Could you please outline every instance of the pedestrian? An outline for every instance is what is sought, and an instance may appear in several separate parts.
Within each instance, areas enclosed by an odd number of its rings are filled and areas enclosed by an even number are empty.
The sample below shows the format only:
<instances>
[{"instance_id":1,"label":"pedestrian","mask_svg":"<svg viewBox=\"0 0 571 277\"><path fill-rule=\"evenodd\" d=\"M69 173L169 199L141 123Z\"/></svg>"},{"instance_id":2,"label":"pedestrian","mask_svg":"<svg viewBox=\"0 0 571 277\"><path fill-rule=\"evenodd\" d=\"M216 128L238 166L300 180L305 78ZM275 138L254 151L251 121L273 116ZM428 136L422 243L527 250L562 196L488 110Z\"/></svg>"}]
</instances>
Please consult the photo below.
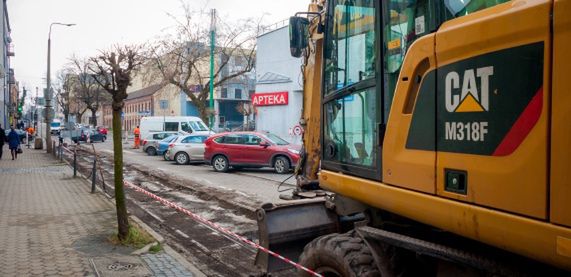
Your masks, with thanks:
<instances>
[{"instance_id":1,"label":"pedestrian","mask_svg":"<svg viewBox=\"0 0 571 277\"><path fill-rule=\"evenodd\" d=\"M18 134L14 128L14 126L11 126L11 130L8 136L9 149L11 150L12 160L17 159L17 155L20 143L20 138Z\"/></svg>"},{"instance_id":2,"label":"pedestrian","mask_svg":"<svg viewBox=\"0 0 571 277\"><path fill-rule=\"evenodd\" d=\"M135 130L134 128L134 140L135 144L134 148L137 149L139 149L140 143L140 131L139 126L136 126Z\"/></svg>"},{"instance_id":3,"label":"pedestrian","mask_svg":"<svg viewBox=\"0 0 571 277\"><path fill-rule=\"evenodd\" d=\"M7 137L6 136L5 131L0 124L0 160L2 157L3 151L3 147L6 141L7 141Z\"/></svg>"}]
</instances>

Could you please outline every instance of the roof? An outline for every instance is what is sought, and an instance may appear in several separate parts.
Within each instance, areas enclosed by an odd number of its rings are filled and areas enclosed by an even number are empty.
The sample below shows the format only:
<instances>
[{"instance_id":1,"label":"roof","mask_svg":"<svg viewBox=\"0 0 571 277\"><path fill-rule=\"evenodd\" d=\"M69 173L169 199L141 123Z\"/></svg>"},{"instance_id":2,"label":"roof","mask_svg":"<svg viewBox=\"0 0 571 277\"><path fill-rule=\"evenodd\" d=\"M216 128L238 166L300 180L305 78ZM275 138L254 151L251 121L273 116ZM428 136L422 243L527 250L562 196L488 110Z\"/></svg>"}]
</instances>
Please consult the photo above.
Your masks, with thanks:
<instances>
[{"instance_id":1,"label":"roof","mask_svg":"<svg viewBox=\"0 0 571 277\"><path fill-rule=\"evenodd\" d=\"M155 84L157 85L152 85L148 87L138 90L128 94L127 99L128 100L139 98L152 95L157 91L163 87L163 85L159 84Z\"/></svg>"},{"instance_id":2,"label":"roof","mask_svg":"<svg viewBox=\"0 0 571 277\"><path fill-rule=\"evenodd\" d=\"M277 73L271 72L266 72L257 80L257 84L266 84L283 83L287 83L293 81L288 77Z\"/></svg>"}]
</instances>

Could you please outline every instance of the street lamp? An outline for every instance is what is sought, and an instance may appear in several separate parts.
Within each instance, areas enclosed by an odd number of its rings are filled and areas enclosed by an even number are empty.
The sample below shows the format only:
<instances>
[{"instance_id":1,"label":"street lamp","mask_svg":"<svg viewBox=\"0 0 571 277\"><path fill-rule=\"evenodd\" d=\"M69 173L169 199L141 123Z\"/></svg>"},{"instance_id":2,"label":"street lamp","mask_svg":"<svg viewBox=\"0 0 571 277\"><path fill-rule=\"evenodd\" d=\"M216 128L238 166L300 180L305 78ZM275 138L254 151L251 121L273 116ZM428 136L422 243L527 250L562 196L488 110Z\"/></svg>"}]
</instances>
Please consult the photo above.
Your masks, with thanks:
<instances>
[{"instance_id":1,"label":"street lamp","mask_svg":"<svg viewBox=\"0 0 571 277\"><path fill-rule=\"evenodd\" d=\"M71 27L77 24L70 24L55 22L50 24L48 37L47 68L47 86L44 97L46 102L45 105L46 133L46 137L47 151L48 153L52 151L51 146L51 122L50 118L51 98L51 77L50 79L51 71L50 65L51 61L51 30L53 25L59 25Z\"/></svg>"}]
</instances>

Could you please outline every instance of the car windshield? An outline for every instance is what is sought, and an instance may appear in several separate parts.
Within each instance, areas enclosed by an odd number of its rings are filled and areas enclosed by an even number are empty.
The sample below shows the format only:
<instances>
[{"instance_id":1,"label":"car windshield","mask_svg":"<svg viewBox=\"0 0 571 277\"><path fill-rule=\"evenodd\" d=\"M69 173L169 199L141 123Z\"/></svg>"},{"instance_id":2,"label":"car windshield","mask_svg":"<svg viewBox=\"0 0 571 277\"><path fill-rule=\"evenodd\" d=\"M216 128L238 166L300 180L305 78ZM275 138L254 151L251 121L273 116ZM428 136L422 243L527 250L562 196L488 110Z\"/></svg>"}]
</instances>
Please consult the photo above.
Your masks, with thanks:
<instances>
[{"instance_id":1,"label":"car windshield","mask_svg":"<svg viewBox=\"0 0 571 277\"><path fill-rule=\"evenodd\" d=\"M289 142L288 142L281 138L276 135L269 133L264 135L272 142L278 145L289 145Z\"/></svg>"},{"instance_id":2,"label":"car windshield","mask_svg":"<svg viewBox=\"0 0 571 277\"><path fill-rule=\"evenodd\" d=\"M202 121L190 121L188 122L194 131L207 131L208 129Z\"/></svg>"},{"instance_id":3,"label":"car windshield","mask_svg":"<svg viewBox=\"0 0 571 277\"><path fill-rule=\"evenodd\" d=\"M58 127L62 124L58 122L53 122L49 125L51 125L51 127Z\"/></svg>"}]
</instances>

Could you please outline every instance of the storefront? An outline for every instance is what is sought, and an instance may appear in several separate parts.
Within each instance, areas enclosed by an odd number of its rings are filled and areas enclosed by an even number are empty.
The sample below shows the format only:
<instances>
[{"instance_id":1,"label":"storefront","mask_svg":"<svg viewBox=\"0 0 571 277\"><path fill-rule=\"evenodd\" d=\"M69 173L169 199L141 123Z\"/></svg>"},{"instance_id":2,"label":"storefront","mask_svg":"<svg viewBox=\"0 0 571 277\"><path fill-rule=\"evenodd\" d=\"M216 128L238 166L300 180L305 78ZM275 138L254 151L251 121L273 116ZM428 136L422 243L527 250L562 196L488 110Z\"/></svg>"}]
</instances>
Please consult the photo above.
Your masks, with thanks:
<instances>
[{"instance_id":1,"label":"storefront","mask_svg":"<svg viewBox=\"0 0 571 277\"><path fill-rule=\"evenodd\" d=\"M258 37L257 48L257 58L256 70L257 74L256 83L256 90L252 97L252 102L255 108L256 120L256 131L271 132L292 143L301 144L302 129L299 125L299 121L301 117L301 113L303 97L302 90L301 59L290 56L288 27L286 26L268 32Z\"/></svg>"}]
</instances>

